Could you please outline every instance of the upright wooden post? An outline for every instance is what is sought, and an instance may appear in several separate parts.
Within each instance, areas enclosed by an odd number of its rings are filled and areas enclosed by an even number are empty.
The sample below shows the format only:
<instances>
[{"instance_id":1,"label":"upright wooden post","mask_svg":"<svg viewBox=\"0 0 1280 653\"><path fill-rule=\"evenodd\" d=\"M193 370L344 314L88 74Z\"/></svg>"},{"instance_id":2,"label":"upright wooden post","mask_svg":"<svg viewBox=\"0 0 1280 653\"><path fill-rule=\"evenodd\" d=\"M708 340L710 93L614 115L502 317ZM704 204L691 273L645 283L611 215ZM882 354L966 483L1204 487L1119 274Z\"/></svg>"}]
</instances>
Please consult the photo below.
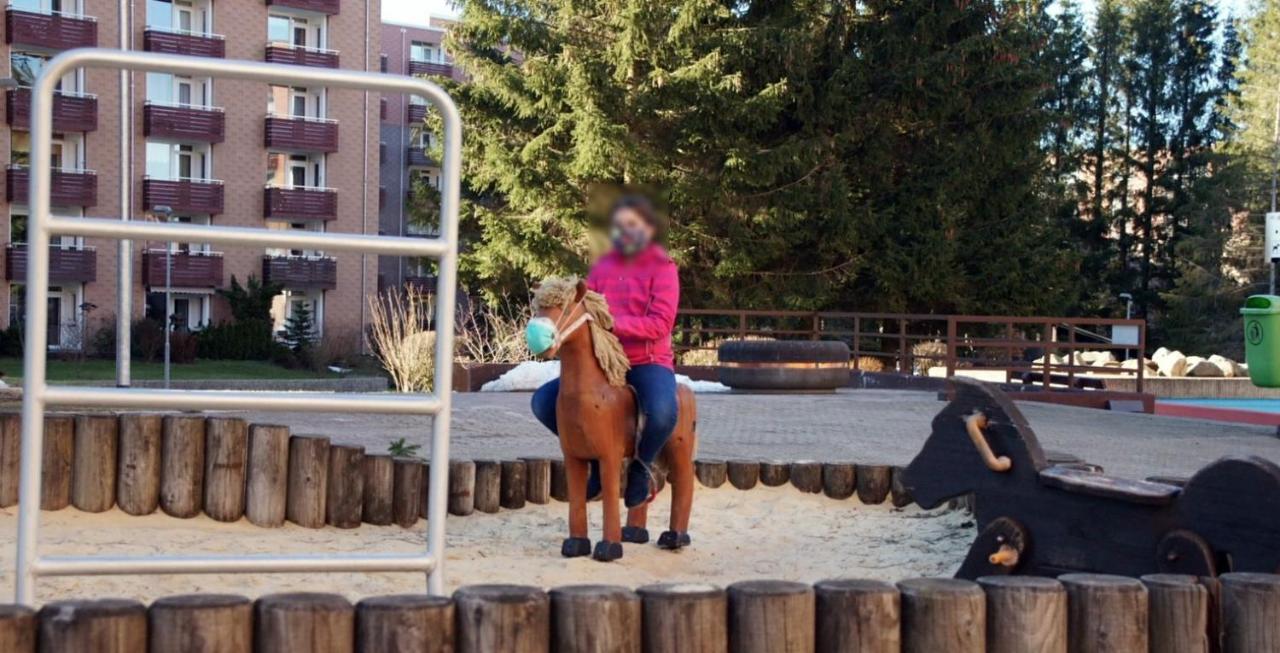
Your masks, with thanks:
<instances>
[{"instance_id":1,"label":"upright wooden post","mask_svg":"<svg viewBox=\"0 0 1280 653\"><path fill-rule=\"evenodd\" d=\"M0 508L12 506L18 503L21 437L20 433L21 417L19 413L0 413Z\"/></svg>"},{"instance_id":2,"label":"upright wooden post","mask_svg":"<svg viewBox=\"0 0 1280 653\"><path fill-rule=\"evenodd\" d=\"M526 502L527 483L526 476L526 466L523 460L507 460L501 462L500 496L500 506L509 509L522 509Z\"/></svg>"},{"instance_id":3,"label":"upright wooden post","mask_svg":"<svg viewBox=\"0 0 1280 653\"><path fill-rule=\"evenodd\" d=\"M902 653L984 653L986 645L985 595L976 583L956 579L922 578L905 580L898 583L901 596L902 622Z\"/></svg>"},{"instance_id":4,"label":"upright wooden post","mask_svg":"<svg viewBox=\"0 0 1280 653\"><path fill-rule=\"evenodd\" d=\"M356 605L356 653L453 653L455 649L455 613L452 599L447 597L420 595L397 595L367 598Z\"/></svg>"},{"instance_id":5,"label":"upright wooden post","mask_svg":"<svg viewBox=\"0 0 1280 653\"><path fill-rule=\"evenodd\" d=\"M336 594L310 593L289 593L263 596L255 603L254 636L256 653L353 653L355 633L354 624L354 608L345 598Z\"/></svg>"},{"instance_id":6,"label":"upright wooden post","mask_svg":"<svg viewBox=\"0 0 1280 653\"><path fill-rule=\"evenodd\" d=\"M419 507L419 516L423 519L428 519L428 513L430 490L430 478L431 468L430 461L422 461L422 478Z\"/></svg>"},{"instance_id":7,"label":"upright wooden post","mask_svg":"<svg viewBox=\"0 0 1280 653\"><path fill-rule=\"evenodd\" d=\"M856 465L856 478L857 494L860 501L865 504L872 505L883 503L889 495L891 490L891 478L892 474L891 467L884 465L860 465Z\"/></svg>"},{"instance_id":8,"label":"upright wooden post","mask_svg":"<svg viewBox=\"0 0 1280 653\"><path fill-rule=\"evenodd\" d=\"M894 507L901 508L913 503L914 499L909 490L903 481L904 470L900 467L893 467L891 474L891 482L890 486L891 498L891 502Z\"/></svg>"},{"instance_id":9,"label":"upright wooden post","mask_svg":"<svg viewBox=\"0 0 1280 653\"><path fill-rule=\"evenodd\" d=\"M1238 653L1280 650L1280 576L1272 574L1248 573L1229 573L1221 576L1222 624L1223 628L1222 647L1223 653Z\"/></svg>"},{"instance_id":10,"label":"upright wooden post","mask_svg":"<svg viewBox=\"0 0 1280 653\"><path fill-rule=\"evenodd\" d=\"M288 427L279 425L254 424L249 427L249 451L246 493L246 517L253 524L263 527L278 527L284 524L286 516L289 446L290 433Z\"/></svg>"},{"instance_id":11,"label":"upright wooden post","mask_svg":"<svg viewBox=\"0 0 1280 653\"><path fill-rule=\"evenodd\" d=\"M103 512L114 506L118 457L118 418L114 415L95 414L77 417L75 424L74 467L72 481L72 503L77 509L87 512Z\"/></svg>"},{"instance_id":12,"label":"upright wooden post","mask_svg":"<svg viewBox=\"0 0 1280 653\"><path fill-rule=\"evenodd\" d=\"M758 484L760 473L760 466L757 460L730 460L727 464L727 473L730 484L735 488L741 490L748 490L753 488Z\"/></svg>"},{"instance_id":13,"label":"upright wooden post","mask_svg":"<svg viewBox=\"0 0 1280 653\"><path fill-rule=\"evenodd\" d=\"M319 528L324 525L330 443L329 437L294 435L289 440L289 464L287 505L286 512L288 520L306 528Z\"/></svg>"},{"instance_id":14,"label":"upright wooden post","mask_svg":"<svg viewBox=\"0 0 1280 653\"><path fill-rule=\"evenodd\" d=\"M36 653L37 631L35 611L25 606L9 604L0 606L0 651L15 653Z\"/></svg>"},{"instance_id":15,"label":"upright wooden post","mask_svg":"<svg viewBox=\"0 0 1280 653\"><path fill-rule=\"evenodd\" d=\"M206 431L204 417L193 415L169 415L164 418L162 432L161 475L161 508L168 515L180 518L190 518L200 513L202 505Z\"/></svg>"},{"instance_id":16,"label":"upright wooden post","mask_svg":"<svg viewBox=\"0 0 1280 653\"><path fill-rule=\"evenodd\" d=\"M822 488L825 495L833 499L847 499L855 493L857 486L856 466L851 463L827 463L822 466ZM795 478L793 469L793 482Z\"/></svg>"},{"instance_id":17,"label":"upright wooden post","mask_svg":"<svg viewBox=\"0 0 1280 653\"><path fill-rule=\"evenodd\" d=\"M205 513L214 520L228 522L237 521L243 516L245 508L245 489L248 460L248 428L244 419L231 417L208 417L205 422L206 435L205 446L204 490L203 495Z\"/></svg>"},{"instance_id":18,"label":"upright wooden post","mask_svg":"<svg viewBox=\"0 0 1280 653\"><path fill-rule=\"evenodd\" d=\"M727 464L725 461L716 459L697 459L695 462L695 474L700 484L708 488L717 488L724 484L727 479Z\"/></svg>"},{"instance_id":19,"label":"upright wooden post","mask_svg":"<svg viewBox=\"0 0 1280 653\"><path fill-rule=\"evenodd\" d=\"M849 579L834 579L820 582L814 585L816 622L816 650L833 653L897 653L901 648L899 592L895 586L880 581Z\"/></svg>"},{"instance_id":20,"label":"upright wooden post","mask_svg":"<svg viewBox=\"0 0 1280 653\"><path fill-rule=\"evenodd\" d=\"M147 649L147 608L139 601L120 599L58 601L46 604L39 610L39 641L38 650L61 653L138 653Z\"/></svg>"},{"instance_id":21,"label":"upright wooden post","mask_svg":"<svg viewBox=\"0 0 1280 653\"><path fill-rule=\"evenodd\" d=\"M470 515L474 510L474 491L476 470L474 462L469 460L450 460L449 465L449 481L448 512L453 515L462 516Z\"/></svg>"},{"instance_id":22,"label":"upright wooden post","mask_svg":"<svg viewBox=\"0 0 1280 653\"><path fill-rule=\"evenodd\" d=\"M184 653L253 653L253 625L252 602L244 596L219 594L192 594L160 598L152 604L148 613L150 651L180 651Z\"/></svg>"},{"instance_id":23,"label":"upright wooden post","mask_svg":"<svg viewBox=\"0 0 1280 653\"><path fill-rule=\"evenodd\" d=\"M776 460L769 460L759 462L760 476L760 482L767 487L776 487L784 485L788 482L790 475L790 465Z\"/></svg>"},{"instance_id":24,"label":"upright wooden post","mask_svg":"<svg viewBox=\"0 0 1280 653\"><path fill-rule=\"evenodd\" d=\"M815 649L815 636L814 595L813 588L803 583L771 580L741 581L729 586L729 649L736 653L812 653Z\"/></svg>"},{"instance_id":25,"label":"upright wooden post","mask_svg":"<svg viewBox=\"0 0 1280 653\"><path fill-rule=\"evenodd\" d=\"M1066 574L1059 577L1068 592L1069 616L1069 650L1073 653L1138 653L1148 651L1148 604L1146 588L1139 580L1125 577L1097 574Z\"/></svg>"},{"instance_id":26,"label":"upright wooden post","mask_svg":"<svg viewBox=\"0 0 1280 653\"><path fill-rule=\"evenodd\" d=\"M823 492L823 464L813 461L796 461L791 463L789 476L791 484L801 492L814 493Z\"/></svg>"},{"instance_id":27,"label":"upright wooden post","mask_svg":"<svg viewBox=\"0 0 1280 653\"><path fill-rule=\"evenodd\" d=\"M634 592L624 587L604 585L575 585L551 589L552 633L551 650L561 653L640 653L642 640L640 597Z\"/></svg>"},{"instance_id":28,"label":"upright wooden post","mask_svg":"<svg viewBox=\"0 0 1280 653\"><path fill-rule=\"evenodd\" d=\"M1209 593L1196 577L1187 575L1153 574L1140 578L1148 591L1149 620L1149 650L1171 653L1207 653L1211 650L1209 638Z\"/></svg>"},{"instance_id":29,"label":"upright wooden post","mask_svg":"<svg viewBox=\"0 0 1280 653\"><path fill-rule=\"evenodd\" d=\"M476 460L475 466L474 507L478 511L488 513L497 513L500 507L501 464L494 460Z\"/></svg>"},{"instance_id":30,"label":"upright wooden post","mask_svg":"<svg viewBox=\"0 0 1280 653\"><path fill-rule=\"evenodd\" d=\"M526 489L526 497L529 503L541 505L549 503L550 497L551 460L545 458L522 458L525 463L527 484Z\"/></svg>"},{"instance_id":31,"label":"upright wooden post","mask_svg":"<svg viewBox=\"0 0 1280 653\"><path fill-rule=\"evenodd\" d=\"M160 493L162 416L155 414L129 413L119 416L119 454L117 484L117 504L123 512L133 515L148 515L158 510Z\"/></svg>"},{"instance_id":32,"label":"upright wooden post","mask_svg":"<svg viewBox=\"0 0 1280 653\"><path fill-rule=\"evenodd\" d=\"M506 653L548 653L550 638L550 604L546 593L535 587L516 585L475 585L462 587L454 593L457 627L458 653L487 653L500 651Z\"/></svg>"},{"instance_id":33,"label":"upright wooden post","mask_svg":"<svg viewBox=\"0 0 1280 653\"><path fill-rule=\"evenodd\" d=\"M423 478L423 465L420 460L409 458L396 458L393 463L393 494L392 509L394 522L402 527L407 528L414 526L419 518L421 494L421 489Z\"/></svg>"},{"instance_id":34,"label":"upright wooden post","mask_svg":"<svg viewBox=\"0 0 1280 653\"><path fill-rule=\"evenodd\" d=\"M728 650L727 594L723 589L711 585L687 583L646 585L636 590L642 601L644 653L723 653Z\"/></svg>"},{"instance_id":35,"label":"upright wooden post","mask_svg":"<svg viewBox=\"0 0 1280 653\"><path fill-rule=\"evenodd\" d=\"M394 521L393 504L394 488L394 461L392 456L385 454L365 455L363 462L363 506L362 517L364 522L376 525L391 525Z\"/></svg>"},{"instance_id":36,"label":"upright wooden post","mask_svg":"<svg viewBox=\"0 0 1280 653\"><path fill-rule=\"evenodd\" d=\"M567 480L564 463L562 459L554 459L551 461L550 482L550 496L554 499L561 502L568 502Z\"/></svg>"},{"instance_id":37,"label":"upright wooden post","mask_svg":"<svg viewBox=\"0 0 1280 653\"><path fill-rule=\"evenodd\" d=\"M326 485L326 523L337 528L355 528L361 525L364 496L364 447L356 445L333 445L330 449L330 457Z\"/></svg>"},{"instance_id":38,"label":"upright wooden post","mask_svg":"<svg viewBox=\"0 0 1280 653\"><path fill-rule=\"evenodd\" d=\"M41 510L61 510L71 504L72 488L72 470L74 454L74 418L67 415L54 415L45 417L44 445L42 455Z\"/></svg>"},{"instance_id":39,"label":"upright wooden post","mask_svg":"<svg viewBox=\"0 0 1280 653\"><path fill-rule=\"evenodd\" d=\"M1061 583L1053 579L1029 576L991 576L977 579L986 595L988 653L1067 653L1067 594Z\"/></svg>"}]
</instances>

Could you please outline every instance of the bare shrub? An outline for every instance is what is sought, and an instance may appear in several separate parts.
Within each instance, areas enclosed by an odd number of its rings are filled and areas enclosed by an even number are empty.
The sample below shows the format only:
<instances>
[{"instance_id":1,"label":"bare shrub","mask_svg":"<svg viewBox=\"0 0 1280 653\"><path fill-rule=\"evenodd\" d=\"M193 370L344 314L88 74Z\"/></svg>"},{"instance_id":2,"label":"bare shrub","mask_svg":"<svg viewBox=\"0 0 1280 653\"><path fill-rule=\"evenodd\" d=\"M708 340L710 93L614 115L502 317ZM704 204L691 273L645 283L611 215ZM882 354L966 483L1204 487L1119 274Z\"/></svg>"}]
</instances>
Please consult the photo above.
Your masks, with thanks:
<instances>
[{"instance_id":1,"label":"bare shrub","mask_svg":"<svg viewBox=\"0 0 1280 653\"><path fill-rule=\"evenodd\" d=\"M524 329L530 317L529 309L507 301L492 305L477 301L471 303L466 310L459 311L456 322L457 340L457 357L460 361L475 363L513 363L528 360L530 356L525 342Z\"/></svg>"},{"instance_id":2,"label":"bare shrub","mask_svg":"<svg viewBox=\"0 0 1280 653\"><path fill-rule=\"evenodd\" d=\"M314 360L318 367L322 368L332 365L350 367L354 364L359 353L358 348L360 338L358 330L350 328L346 329L327 329L316 345Z\"/></svg>"},{"instance_id":3,"label":"bare shrub","mask_svg":"<svg viewBox=\"0 0 1280 653\"><path fill-rule=\"evenodd\" d=\"M432 312L430 296L412 287L402 291L385 292L369 299L370 316L369 345L399 392L421 392L430 390L434 380L435 344L435 332L428 330Z\"/></svg>"},{"instance_id":4,"label":"bare shrub","mask_svg":"<svg viewBox=\"0 0 1280 653\"><path fill-rule=\"evenodd\" d=\"M856 360L856 368L861 371L866 372L875 373L884 371L885 365L882 359L874 356L859 356Z\"/></svg>"},{"instance_id":5,"label":"bare shrub","mask_svg":"<svg viewBox=\"0 0 1280 653\"><path fill-rule=\"evenodd\" d=\"M912 347L911 352L916 373L921 374L926 374L930 368L944 366L947 353L947 344L941 341L935 340L917 343Z\"/></svg>"}]
</instances>

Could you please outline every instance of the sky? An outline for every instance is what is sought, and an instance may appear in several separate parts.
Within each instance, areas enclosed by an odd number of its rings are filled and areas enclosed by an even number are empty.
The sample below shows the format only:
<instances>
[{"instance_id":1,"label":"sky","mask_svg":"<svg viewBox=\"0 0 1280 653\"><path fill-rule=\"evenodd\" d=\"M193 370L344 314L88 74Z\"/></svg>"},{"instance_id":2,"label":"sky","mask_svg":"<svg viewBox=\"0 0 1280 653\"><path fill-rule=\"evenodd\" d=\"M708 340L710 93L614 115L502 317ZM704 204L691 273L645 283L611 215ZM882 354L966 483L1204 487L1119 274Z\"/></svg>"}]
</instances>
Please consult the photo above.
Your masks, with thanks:
<instances>
[{"instance_id":1,"label":"sky","mask_svg":"<svg viewBox=\"0 0 1280 653\"><path fill-rule=\"evenodd\" d=\"M426 25L428 15L436 15L449 17L456 16L457 12L448 0L383 0L382 7L382 16L383 20L400 24L421 25Z\"/></svg>"}]
</instances>

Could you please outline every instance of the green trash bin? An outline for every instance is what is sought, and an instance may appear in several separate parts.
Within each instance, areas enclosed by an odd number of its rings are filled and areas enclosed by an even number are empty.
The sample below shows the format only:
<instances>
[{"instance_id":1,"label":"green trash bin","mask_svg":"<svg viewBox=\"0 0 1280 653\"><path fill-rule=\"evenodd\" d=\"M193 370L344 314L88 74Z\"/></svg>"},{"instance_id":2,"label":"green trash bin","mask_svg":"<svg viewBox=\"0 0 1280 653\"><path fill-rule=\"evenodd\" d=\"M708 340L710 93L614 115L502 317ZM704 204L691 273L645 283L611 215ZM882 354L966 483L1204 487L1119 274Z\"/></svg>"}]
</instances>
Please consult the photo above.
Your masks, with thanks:
<instances>
[{"instance_id":1,"label":"green trash bin","mask_svg":"<svg viewBox=\"0 0 1280 653\"><path fill-rule=\"evenodd\" d=\"M1254 386L1273 388L1280 387L1280 296L1268 295L1256 295L1248 298L1244 307L1241 311L1244 321L1245 348L1249 374Z\"/></svg>"}]
</instances>

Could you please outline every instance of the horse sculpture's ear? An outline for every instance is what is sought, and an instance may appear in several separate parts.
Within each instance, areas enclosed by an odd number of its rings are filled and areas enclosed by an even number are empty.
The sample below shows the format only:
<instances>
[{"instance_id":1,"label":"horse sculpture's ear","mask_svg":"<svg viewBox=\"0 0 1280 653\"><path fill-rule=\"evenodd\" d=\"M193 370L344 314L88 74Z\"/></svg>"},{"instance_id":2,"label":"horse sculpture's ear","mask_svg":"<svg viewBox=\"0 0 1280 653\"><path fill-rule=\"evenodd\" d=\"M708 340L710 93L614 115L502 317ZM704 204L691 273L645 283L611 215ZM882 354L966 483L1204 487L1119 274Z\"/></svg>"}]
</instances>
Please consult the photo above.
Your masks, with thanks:
<instances>
[{"instance_id":1,"label":"horse sculpture's ear","mask_svg":"<svg viewBox=\"0 0 1280 653\"><path fill-rule=\"evenodd\" d=\"M576 288L575 297L574 301L579 302L583 300L588 289L585 280L579 279Z\"/></svg>"}]
</instances>

